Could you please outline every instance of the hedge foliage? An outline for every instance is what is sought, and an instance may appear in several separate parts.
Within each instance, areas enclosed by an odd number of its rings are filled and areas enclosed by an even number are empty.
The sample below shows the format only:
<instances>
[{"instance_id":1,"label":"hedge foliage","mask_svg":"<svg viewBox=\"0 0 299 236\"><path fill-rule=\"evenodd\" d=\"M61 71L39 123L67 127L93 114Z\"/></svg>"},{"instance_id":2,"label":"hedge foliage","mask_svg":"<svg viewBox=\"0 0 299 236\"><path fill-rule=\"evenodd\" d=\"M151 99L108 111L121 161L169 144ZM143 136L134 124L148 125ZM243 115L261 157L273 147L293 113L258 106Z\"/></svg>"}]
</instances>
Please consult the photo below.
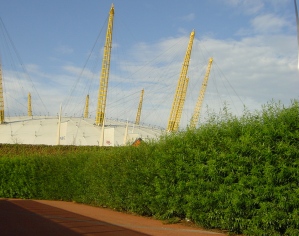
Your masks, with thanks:
<instances>
[{"instance_id":1,"label":"hedge foliage","mask_svg":"<svg viewBox=\"0 0 299 236\"><path fill-rule=\"evenodd\" d=\"M137 147L132 146L111 148L87 147L62 147L11 145L1 145L0 172L0 197L11 198L47 199L73 201L98 206L103 206L123 211L131 212L163 219L171 219L175 217L182 219L188 218L197 224L206 228L222 229L231 232L249 235L299 235L299 101L293 101L291 105L286 107L279 103L271 102L262 107L261 111L252 113L245 111L242 117L235 117L225 108L220 115L211 114L207 123L194 130L190 129L170 135L164 135L158 142L144 143Z\"/></svg>"}]
</instances>

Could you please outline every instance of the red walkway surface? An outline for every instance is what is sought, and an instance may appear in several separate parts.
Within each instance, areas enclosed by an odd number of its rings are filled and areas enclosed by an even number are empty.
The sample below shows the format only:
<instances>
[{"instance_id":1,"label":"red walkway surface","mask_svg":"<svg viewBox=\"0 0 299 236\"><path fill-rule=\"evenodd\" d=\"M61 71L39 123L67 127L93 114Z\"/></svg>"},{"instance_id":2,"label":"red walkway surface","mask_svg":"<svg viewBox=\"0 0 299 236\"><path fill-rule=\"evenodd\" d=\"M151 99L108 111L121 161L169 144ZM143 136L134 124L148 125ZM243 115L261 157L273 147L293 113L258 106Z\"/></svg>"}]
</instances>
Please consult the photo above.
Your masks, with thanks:
<instances>
[{"instance_id":1,"label":"red walkway surface","mask_svg":"<svg viewBox=\"0 0 299 236\"><path fill-rule=\"evenodd\" d=\"M97 207L88 206L69 202L53 201L35 200L0 199L0 236L77 236L81 235L88 236L93 236L97 235L102 236L144 236L149 235L166 236L170 235L179 236L222 236L226 234L206 231L198 228L185 226L180 224L164 224L160 221L144 217L127 214Z\"/></svg>"}]
</instances>

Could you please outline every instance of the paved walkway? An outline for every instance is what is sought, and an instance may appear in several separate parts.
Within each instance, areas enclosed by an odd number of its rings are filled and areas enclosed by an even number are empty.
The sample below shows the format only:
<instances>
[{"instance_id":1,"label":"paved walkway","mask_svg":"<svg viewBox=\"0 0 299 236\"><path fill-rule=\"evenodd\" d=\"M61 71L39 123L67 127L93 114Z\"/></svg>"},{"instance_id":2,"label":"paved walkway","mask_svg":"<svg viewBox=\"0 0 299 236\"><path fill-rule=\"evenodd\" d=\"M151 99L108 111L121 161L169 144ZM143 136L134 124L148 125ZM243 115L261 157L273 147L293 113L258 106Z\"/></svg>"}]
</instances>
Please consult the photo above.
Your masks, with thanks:
<instances>
[{"instance_id":1,"label":"paved walkway","mask_svg":"<svg viewBox=\"0 0 299 236\"><path fill-rule=\"evenodd\" d=\"M221 236L226 235L220 233L205 231L198 228L185 226L180 224L164 224L160 221L144 217L127 214L106 209L68 202L39 200L0 199L0 236L77 236L81 235L88 236L94 236L98 235L103 236L144 236L148 235L165 236L171 235L178 236Z\"/></svg>"}]
</instances>

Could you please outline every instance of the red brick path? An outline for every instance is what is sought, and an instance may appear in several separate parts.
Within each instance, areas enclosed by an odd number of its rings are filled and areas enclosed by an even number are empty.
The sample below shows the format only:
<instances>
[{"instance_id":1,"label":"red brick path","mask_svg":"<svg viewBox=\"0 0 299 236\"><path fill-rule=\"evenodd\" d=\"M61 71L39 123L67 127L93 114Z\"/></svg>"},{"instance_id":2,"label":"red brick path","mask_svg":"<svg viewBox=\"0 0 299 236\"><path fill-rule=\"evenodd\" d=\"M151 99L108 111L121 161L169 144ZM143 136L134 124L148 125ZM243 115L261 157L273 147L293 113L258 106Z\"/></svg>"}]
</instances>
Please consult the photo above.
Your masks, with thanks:
<instances>
[{"instance_id":1,"label":"red brick path","mask_svg":"<svg viewBox=\"0 0 299 236\"><path fill-rule=\"evenodd\" d=\"M179 236L221 236L226 235L220 233L205 231L201 229L177 224L164 224L160 221L144 217L127 214L97 207L88 206L69 202L53 201L35 200L0 199L0 236L77 236L81 235L88 236L144 236L149 235L166 236L170 235Z\"/></svg>"}]
</instances>

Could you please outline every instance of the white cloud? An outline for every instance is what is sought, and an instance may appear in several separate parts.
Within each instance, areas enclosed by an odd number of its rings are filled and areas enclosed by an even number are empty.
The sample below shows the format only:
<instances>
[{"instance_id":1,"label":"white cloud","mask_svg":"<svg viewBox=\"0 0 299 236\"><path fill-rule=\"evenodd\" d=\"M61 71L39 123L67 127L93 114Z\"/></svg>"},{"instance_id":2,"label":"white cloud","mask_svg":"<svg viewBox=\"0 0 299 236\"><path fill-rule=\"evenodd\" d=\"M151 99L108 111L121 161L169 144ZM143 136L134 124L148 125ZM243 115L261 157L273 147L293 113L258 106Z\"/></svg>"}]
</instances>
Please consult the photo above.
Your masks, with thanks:
<instances>
[{"instance_id":1,"label":"white cloud","mask_svg":"<svg viewBox=\"0 0 299 236\"><path fill-rule=\"evenodd\" d=\"M292 36L277 35L273 35L269 38L265 36L248 37L237 40L223 40L207 38L200 42L194 41L192 56L188 74L190 77L189 88L182 120L183 126L187 124L191 117L197 98L209 56L215 57L206 94L204 108L207 104L211 108L217 109L222 106L225 100L231 105L234 113L242 113L244 104L249 110L256 109L263 104L273 99L287 103L294 98L298 99L297 90L299 83L297 76L296 64L294 60L295 56L295 45L296 38ZM132 86L138 87L141 82L145 90L146 97L151 106L148 112L152 112L156 111L155 116L159 115L160 125L166 125L179 75L188 40L186 36L184 40L181 38L164 40L157 45L141 45L145 53L135 55L138 60L145 62L162 51L170 48L170 45L177 45L174 50L169 50L167 54L155 59L155 63L145 66L137 68L136 63L132 57L131 78ZM138 91L132 87L131 91ZM127 107L124 103L122 107ZM135 99L138 100L138 94Z\"/></svg>"},{"instance_id":2,"label":"white cloud","mask_svg":"<svg viewBox=\"0 0 299 236\"><path fill-rule=\"evenodd\" d=\"M249 0L227 0L227 4L228 4L234 7L238 8L247 14L251 14L249 15L255 14L261 11L264 7L264 5L265 5L263 0L253 0L255 1Z\"/></svg>"},{"instance_id":3,"label":"white cloud","mask_svg":"<svg viewBox=\"0 0 299 236\"><path fill-rule=\"evenodd\" d=\"M183 16L180 18L181 20L189 22L193 21L195 18L195 14L194 13L190 13L190 14Z\"/></svg>"},{"instance_id":4,"label":"white cloud","mask_svg":"<svg viewBox=\"0 0 299 236\"><path fill-rule=\"evenodd\" d=\"M288 22L283 18L272 14L264 14L266 15L261 15L257 16L251 20L251 24L253 28L254 32L265 34L268 33L275 33L280 32L284 28L288 26Z\"/></svg>"},{"instance_id":5,"label":"white cloud","mask_svg":"<svg viewBox=\"0 0 299 236\"><path fill-rule=\"evenodd\" d=\"M61 45L54 50L60 54L72 54L74 51L74 49L69 46L65 45Z\"/></svg>"}]
</instances>

